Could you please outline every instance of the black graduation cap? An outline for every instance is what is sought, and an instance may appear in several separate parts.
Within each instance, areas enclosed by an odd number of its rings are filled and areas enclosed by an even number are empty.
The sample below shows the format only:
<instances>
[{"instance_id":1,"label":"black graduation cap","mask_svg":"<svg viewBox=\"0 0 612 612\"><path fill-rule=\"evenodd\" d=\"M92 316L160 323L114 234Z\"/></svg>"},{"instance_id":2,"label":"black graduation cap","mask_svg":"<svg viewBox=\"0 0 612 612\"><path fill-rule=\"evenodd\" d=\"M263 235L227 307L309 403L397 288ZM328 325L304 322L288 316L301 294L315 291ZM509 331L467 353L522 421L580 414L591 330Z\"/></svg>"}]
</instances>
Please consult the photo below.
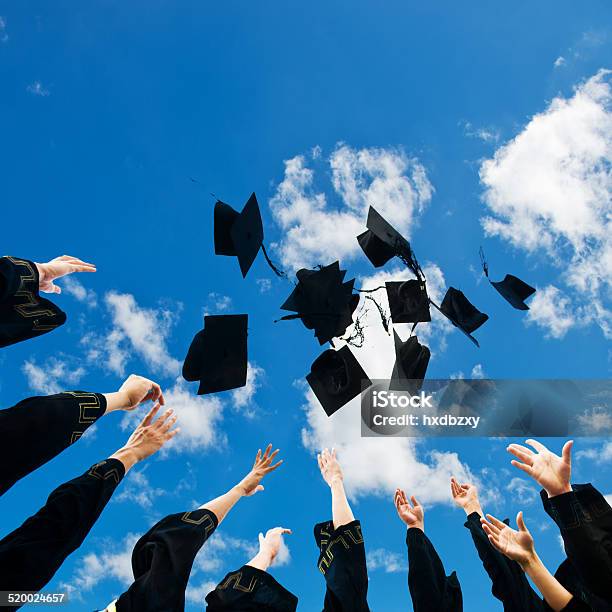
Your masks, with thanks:
<instances>
[{"instance_id":1,"label":"black graduation cap","mask_svg":"<svg viewBox=\"0 0 612 612\"><path fill-rule=\"evenodd\" d=\"M367 225L368 231L357 237L360 245L375 267L380 267L394 256L398 256L414 273L419 279L423 279L423 273L411 248L410 243L377 212L371 205L368 212Z\"/></svg>"},{"instance_id":2,"label":"black graduation cap","mask_svg":"<svg viewBox=\"0 0 612 612\"><path fill-rule=\"evenodd\" d=\"M297 272L298 283L293 291L281 307L282 310L294 311L298 314L282 317L282 320L300 318L307 329L313 329L321 345L335 337L341 336L353 322L352 315L359 302L359 296L353 293L354 279L343 283L346 271L340 269L338 261L315 270L302 269Z\"/></svg>"},{"instance_id":3,"label":"black graduation cap","mask_svg":"<svg viewBox=\"0 0 612 612\"><path fill-rule=\"evenodd\" d=\"M515 309L524 310L529 310L529 306L526 305L524 301L536 292L535 288L529 285L514 275L507 274L502 281L491 281L489 277L489 269L488 264L485 258L483 249L481 247L480 256L483 270L490 283Z\"/></svg>"},{"instance_id":4,"label":"black graduation cap","mask_svg":"<svg viewBox=\"0 0 612 612\"><path fill-rule=\"evenodd\" d=\"M372 383L347 345L337 351L330 349L325 351L311 364L311 372L305 377L311 388L320 402L326 414L330 416L362 392L362 381L369 387Z\"/></svg>"},{"instance_id":5,"label":"black graduation cap","mask_svg":"<svg viewBox=\"0 0 612 612\"><path fill-rule=\"evenodd\" d=\"M239 315L218 315L204 316L204 329L198 332L193 339L184 362L182 372L184 378L189 382L200 380L198 395L218 392L245 386L247 374L247 339L248 317L247 313Z\"/></svg>"},{"instance_id":6,"label":"black graduation cap","mask_svg":"<svg viewBox=\"0 0 612 612\"><path fill-rule=\"evenodd\" d=\"M478 342L471 334L488 320L488 315L478 310L466 297L463 292L451 286L447 291L440 307L430 301L440 312L450 320L452 324L458 328L477 346L479 346Z\"/></svg>"},{"instance_id":7,"label":"black graduation cap","mask_svg":"<svg viewBox=\"0 0 612 612\"><path fill-rule=\"evenodd\" d=\"M393 323L410 323L427 322L431 321L429 306L429 300L424 281L413 279L401 282L395 281L385 283L386 290Z\"/></svg>"},{"instance_id":8,"label":"black graduation cap","mask_svg":"<svg viewBox=\"0 0 612 612\"><path fill-rule=\"evenodd\" d=\"M407 390L414 392L420 390L427 369L431 354L428 347L420 344L416 336L410 336L404 343L394 329L394 338L396 359L391 376L391 383L389 388L392 390Z\"/></svg>"},{"instance_id":9,"label":"black graduation cap","mask_svg":"<svg viewBox=\"0 0 612 612\"><path fill-rule=\"evenodd\" d=\"M255 193L252 193L243 209L240 213L229 205L220 201L215 204L214 215L214 233L215 255L237 256L243 277L246 276L263 242L264 234L260 210Z\"/></svg>"}]
</instances>

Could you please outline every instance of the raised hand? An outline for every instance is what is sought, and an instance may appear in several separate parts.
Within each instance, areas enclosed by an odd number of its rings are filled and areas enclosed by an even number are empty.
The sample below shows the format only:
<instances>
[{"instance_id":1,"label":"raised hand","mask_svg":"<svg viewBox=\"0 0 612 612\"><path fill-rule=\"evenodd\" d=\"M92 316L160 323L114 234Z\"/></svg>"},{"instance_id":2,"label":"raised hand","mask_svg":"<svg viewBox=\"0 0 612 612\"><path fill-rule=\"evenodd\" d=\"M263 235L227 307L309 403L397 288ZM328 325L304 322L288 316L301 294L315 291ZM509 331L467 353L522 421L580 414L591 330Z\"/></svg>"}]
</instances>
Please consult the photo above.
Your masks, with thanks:
<instances>
[{"instance_id":1,"label":"raised hand","mask_svg":"<svg viewBox=\"0 0 612 612\"><path fill-rule=\"evenodd\" d=\"M279 448L272 452L272 444L269 444L262 455L261 449L258 450L252 469L242 480L237 486L243 496L250 496L264 489L263 485L260 484L265 475L277 469L283 463L283 459L275 463L273 462L279 452Z\"/></svg>"},{"instance_id":2,"label":"raised hand","mask_svg":"<svg viewBox=\"0 0 612 612\"><path fill-rule=\"evenodd\" d=\"M96 272L96 268L94 264L84 262L78 258L66 255L62 255L46 263L36 263L39 274L39 288L41 292L61 294L61 288L53 283L55 279L77 272Z\"/></svg>"},{"instance_id":3,"label":"raised hand","mask_svg":"<svg viewBox=\"0 0 612 612\"><path fill-rule=\"evenodd\" d=\"M482 511L478 496L478 491L474 484L467 483L461 484L453 477L451 480L451 493L454 503L458 506L464 509L467 515L476 512L482 516Z\"/></svg>"},{"instance_id":4,"label":"raised hand","mask_svg":"<svg viewBox=\"0 0 612 612\"><path fill-rule=\"evenodd\" d=\"M113 455L124 463L126 471L136 463L150 456L156 452L179 432L179 428L172 429L178 419L171 408L167 410L155 420L154 419L160 407L160 403L156 403L134 431L124 446Z\"/></svg>"},{"instance_id":5,"label":"raised hand","mask_svg":"<svg viewBox=\"0 0 612 612\"><path fill-rule=\"evenodd\" d=\"M343 473L340 465L337 459L335 448L330 452L326 447L321 453L316 456L321 474L326 483L331 487L334 481L343 481Z\"/></svg>"},{"instance_id":6,"label":"raised hand","mask_svg":"<svg viewBox=\"0 0 612 612\"><path fill-rule=\"evenodd\" d=\"M151 380L141 376L132 374L125 381L120 387L119 393L124 401L123 409L132 410L144 402L149 400L157 402L161 405L165 405L163 394L159 385Z\"/></svg>"},{"instance_id":7,"label":"raised hand","mask_svg":"<svg viewBox=\"0 0 612 612\"><path fill-rule=\"evenodd\" d=\"M282 545L283 541L283 535L292 533L290 529L279 527L271 528L266 532L265 536L261 533L259 533L259 552L267 558L269 559L269 564L271 564L277 556Z\"/></svg>"},{"instance_id":8,"label":"raised hand","mask_svg":"<svg viewBox=\"0 0 612 612\"><path fill-rule=\"evenodd\" d=\"M491 543L495 548L507 557L519 563L519 564L525 571L527 566L537 558L533 539L524 522L522 511L517 514L516 520L519 531L513 529L498 519L487 513L487 518L481 518L481 524Z\"/></svg>"},{"instance_id":9,"label":"raised hand","mask_svg":"<svg viewBox=\"0 0 612 612\"><path fill-rule=\"evenodd\" d=\"M563 447L561 457L548 450L542 443L532 439L526 441L535 451L518 444L510 444L506 449L519 460L511 460L512 464L526 473L545 489L550 498L567 492L572 491L570 482L571 474L571 451L573 444L573 440L566 442Z\"/></svg>"},{"instance_id":10,"label":"raised hand","mask_svg":"<svg viewBox=\"0 0 612 612\"><path fill-rule=\"evenodd\" d=\"M423 508L414 496L411 496L410 500L412 504L409 502L404 491L398 488L395 493L394 498L394 502L399 518L410 528L418 528L424 531L424 512Z\"/></svg>"}]
</instances>

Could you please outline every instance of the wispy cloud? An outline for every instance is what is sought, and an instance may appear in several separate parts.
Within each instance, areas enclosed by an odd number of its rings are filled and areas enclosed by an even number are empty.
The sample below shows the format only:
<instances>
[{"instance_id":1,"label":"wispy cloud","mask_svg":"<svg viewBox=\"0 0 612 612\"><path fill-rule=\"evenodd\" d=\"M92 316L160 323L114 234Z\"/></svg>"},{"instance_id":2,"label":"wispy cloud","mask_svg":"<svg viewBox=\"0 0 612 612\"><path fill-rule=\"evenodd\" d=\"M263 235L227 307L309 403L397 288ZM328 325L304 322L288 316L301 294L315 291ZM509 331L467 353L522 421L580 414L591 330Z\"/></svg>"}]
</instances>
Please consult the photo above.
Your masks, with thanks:
<instances>
[{"instance_id":1,"label":"wispy cloud","mask_svg":"<svg viewBox=\"0 0 612 612\"><path fill-rule=\"evenodd\" d=\"M0 43L4 43L8 42L9 38L8 34L6 30L6 21L4 17L0 16Z\"/></svg>"},{"instance_id":2,"label":"wispy cloud","mask_svg":"<svg viewBox=\"0 0 612 612\"><path fill-rule=\"evenodd\" d=\"M407 564L404 555L389 551L383 548L378 548L367 552L367 564L368 570L373 571L381 570L387 573L398 573L407 571Z\"/></svg>"},{"instance_id":3,"label":"wispy cloud","mask_svg":"<svg viewBox=\"0 0 612 612\"><path fill-rule=\"evenodd\" d=\"M71 276L65 276L60 282L61 285L64 291L73 297L78 301L84 303L91 308L95 308L97 305L97 295L94 290L86 288L79 280Z\"/></svg>"},{"instance_id":4,"label":"wispy cloud","mask_svg":"<svg viewBox=\"0 0 612 612\"><path fill-rule=\"evenodd\" d=\"M333 197L340 201L337 207L330 203L326 194L315 189L315 171L308 165L314 162L323 163L320 150L315 149L309 156L299 155L285 161L284 179L278 184L270 205L274 218L283 231L283 239L273 246L279 251L283 266L292 269L329 263L337 259L345 261L356 256L360 250L355 236L364 231L368 206L372 203L379 212L408 237L419 213L426 207L432 197L433 189L424 167L417 159L407 156L401 149L385 148L355 149L340 143L326 161L331 175ZM341 226L342 232L336 231Z\"/></svg>"},{"instance_id":5,"label":"wispy cloud","mask_svg":"<svg viewBox=\"0 0 612 612\"><path fill-rule=\"evenodd\" d=\"M166 490L162 488L152 486L146 474L144 469L139 470L133 469L127 475L123 482L121 490L114 498L115 501L122 502L129 502L134 503L144 509L148 509L152 508L154 501L161 496L167 494Z\"/></svg>"},{"instance_id":6,"label":"wispy cloud","mask_svg":"<svg viewBox=\"0 0 612 612\"><path fill-rule=\"evenodd\" d=\"M26 89L28 92L36 96L42 97L46 97L50 95L50 91L39 81L37 80L27 85Z\"/></svg>"},{"instance_id":7,"label":"wispy cloud","mask_svg":"<svg viewBox=\"0 0 612 612\"><path fill-rule=\"evenodd\" d=\"M485 189L483 199L490 213L481 220L486 234L499 237L524 252L545 254L548 261L562 269L561 281L569 292L566 298L552 285L542 290L533 299L527 320L545 326L553 337L561 338L578 320L597 323L606 337L612 338L612 313L609 308L609 297L612 284L612 155L612 90L609 71L601 70L594 76L577 86L572 97L556 97L543 112L536 114L515 138L497 149L493 158L484 161L480 168L480 178ZM571 315L580 310L580 318Z\"/></svg>"},{"instance_id":8,"label":"wispy cloud","mask_svg":"<svg viewBox=\"0 0 612 612\"><path fill-rule=\"evenodd\" d=\"M208 294L208 302L210 306L217 312L223 312L229 310L232 306L232 301L231 297L217 293L213 292Z\"/></svg>"},{"instance_id":9,"label":"wispy cloud","mask_svg":"<svg viewBox=\"0 0 612 612\"><path fill-rule=\"evenodd\" d=\"M42 365L38 365L34 359L25 361L23 365L22 370L26 377L29 386L33 391L47 395L54 394L73 388L81 379L85 373L84 368L75 364L73 358L60 358L50 357Z\"/></svg>"},{"instance_id":10,"label":"wispy cloud","mask_svg":"<svg viewBox=\"0 0 612 612\"><path fill-rule=\"evenodd\" d=\"M501 136L499 130L493 127L477 127L468 121L463 121L458 124L463 128L464 134L468 137L477 139L487 143L495 143L499 141Z\"/></svg>"}]
</instances>

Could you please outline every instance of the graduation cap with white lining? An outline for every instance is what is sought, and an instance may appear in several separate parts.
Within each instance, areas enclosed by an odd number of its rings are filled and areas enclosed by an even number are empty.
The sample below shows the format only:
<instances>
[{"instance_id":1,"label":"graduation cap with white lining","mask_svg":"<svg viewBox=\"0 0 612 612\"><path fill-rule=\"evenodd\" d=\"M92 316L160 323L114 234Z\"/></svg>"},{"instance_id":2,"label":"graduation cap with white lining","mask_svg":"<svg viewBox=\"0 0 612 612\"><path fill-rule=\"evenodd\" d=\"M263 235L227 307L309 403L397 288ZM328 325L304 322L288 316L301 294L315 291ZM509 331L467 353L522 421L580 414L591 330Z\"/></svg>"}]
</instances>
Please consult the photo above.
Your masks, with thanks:
<instances>
[{"instance_id":1,"label":"graduation cap with white lining","mask_svg":"<svg viewBox=\"0 0 612 612\"><path fill-rule=\"evenodd\" d=\"M489 277L489 267L485 257L482 246L479 251L483 271L490 283L506 301L516 309L521 310L529 310L529 306L524 301L535 293L536 289L515 276L507 273L503 280L499 281L491 281Z\"/></svg>"}]
</instances>

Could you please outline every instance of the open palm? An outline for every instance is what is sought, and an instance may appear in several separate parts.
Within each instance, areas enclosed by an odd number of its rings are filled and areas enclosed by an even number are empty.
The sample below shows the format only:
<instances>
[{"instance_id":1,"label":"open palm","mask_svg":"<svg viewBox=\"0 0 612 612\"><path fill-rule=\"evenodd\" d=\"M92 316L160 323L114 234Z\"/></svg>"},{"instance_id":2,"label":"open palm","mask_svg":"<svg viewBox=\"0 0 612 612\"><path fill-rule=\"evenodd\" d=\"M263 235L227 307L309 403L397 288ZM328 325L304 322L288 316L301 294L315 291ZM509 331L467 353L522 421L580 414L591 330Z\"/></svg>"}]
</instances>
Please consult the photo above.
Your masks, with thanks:
<instances>
[{"instance_id":1,"label":"open palm","mask_svg":"<svg viewBox=\"0 0 612 612\"><path fill-rule=\"evenodd\" d=\"M571 452L573 441L566 442L562 450L562 455L558 456L538 441L530 439L525 442L536 451L518 444L512 444L508 446L507 450L518 459L511 462L515 466L529 475L544 488L551 497L570 491L571 467Z\"/></svg>"},{"instance_id":2,"label":"open palm","mask_svg":"<svg viewBox=\"0 0 612 612\"><path fill-rule=\"evenodd\" d=\"M487 519L481 519L482 526L490 541L494 547L507 557L517 562L522 566L526 565L535 554L534 541L524 522L522 512L519 512L516 519L518 530L513 529L498 519L487 513Z\"/></svg>"},{"instance_id":3,"label":"open palm","mask_svg":"<svg viewBox=\"0 0 612 612\"><path fill-rule=\"evenodd\" d=\"M424 512L423 508L414 496L411 496L410 501L408 500L404 491L400 489L397 489L394 496L394 502L399 518L410 528L417 527L423 530L424 526Z\"/></svg>"}]
</instances>

